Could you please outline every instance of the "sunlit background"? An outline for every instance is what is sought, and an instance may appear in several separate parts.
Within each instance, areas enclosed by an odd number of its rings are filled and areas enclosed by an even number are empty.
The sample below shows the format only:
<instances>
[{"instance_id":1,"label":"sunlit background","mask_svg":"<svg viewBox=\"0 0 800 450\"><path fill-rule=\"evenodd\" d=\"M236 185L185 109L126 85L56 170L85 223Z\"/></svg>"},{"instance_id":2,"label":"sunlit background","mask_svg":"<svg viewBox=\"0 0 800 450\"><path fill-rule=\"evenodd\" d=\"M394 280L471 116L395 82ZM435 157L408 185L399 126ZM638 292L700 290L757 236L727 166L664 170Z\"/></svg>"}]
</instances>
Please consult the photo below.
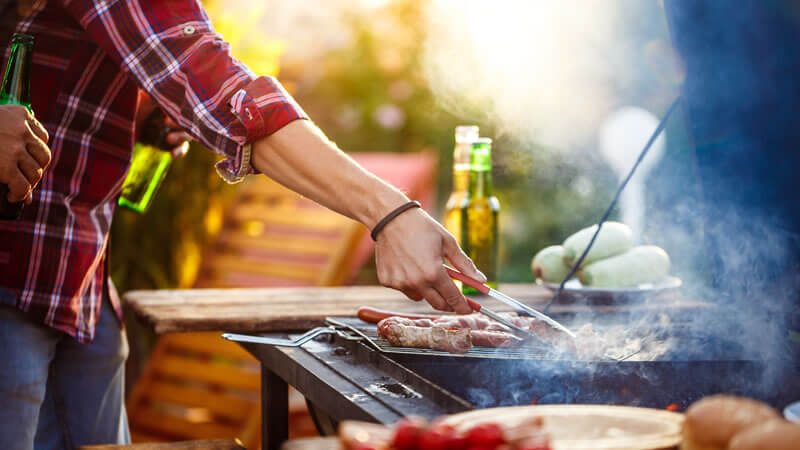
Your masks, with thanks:
<instances>
[{"instance_id":1,"label":"sunlit background","mask_svg":"<svg viewBox=\"0 0 800 450\"><path fill-rule=\"evenodd\" d=\"M232 52L258 73L277 75L318 125L346 152L429 152L438 155L437 218L450 191L454 126L461 124L479 124L483 136L494 138L494 185L501 204L501 281L533 281L529 259L542 247L559 242L578 229L596 222L609 202L622 167L628 167L654 125L675 97L682 78L682 69L672 49L661 3L655 0L499 0L309 0L301 2L265 0L217 0L204 2L218 32L232 44ZM187 158L174 165L150 212L143 217L121 210L115 220L112 272L120 289L191 287L205 246L219 228L224 210L234 196L237 187L223 185L211 167L216 156L196 146ZM641 192L623 203L629 217L645 217L644 204L656 211L675 199L653 197L647 188L668 172L684 170L670 155L681 153L685 143L679 119L669 125L662 148L632 188ZM638 111L637 133L613 133L614 120L628 120L630 110ZM643 241L654 224L643 220L636 232ZM360 282L374 281L374 273L365 268ZM669 249L671 242L658 242Z\"/></svg>"}]
</instances>

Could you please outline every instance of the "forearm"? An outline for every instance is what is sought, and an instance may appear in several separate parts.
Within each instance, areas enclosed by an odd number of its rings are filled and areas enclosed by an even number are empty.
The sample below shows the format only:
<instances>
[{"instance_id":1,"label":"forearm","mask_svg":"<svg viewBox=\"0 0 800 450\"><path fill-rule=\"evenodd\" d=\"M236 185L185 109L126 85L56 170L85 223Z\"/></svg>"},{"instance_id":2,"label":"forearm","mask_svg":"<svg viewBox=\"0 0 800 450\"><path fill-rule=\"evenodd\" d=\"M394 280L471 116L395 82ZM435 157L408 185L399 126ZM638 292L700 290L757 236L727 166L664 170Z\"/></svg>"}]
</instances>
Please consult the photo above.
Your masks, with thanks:
<instances>
[{"instance_id":1,"label":"forearm","mask_svg":"<svg viewBox=\"0 0 800 450\"><path fill-rule=\"evenodd\" d=\"M361 222L370 229L390 211L408 200L404 194L365 170L340 150L312 123L306 120L296 120L269 136L254 143L251 163L256 169L285 186L335 211Z\"/></svg>"}]
</instances>

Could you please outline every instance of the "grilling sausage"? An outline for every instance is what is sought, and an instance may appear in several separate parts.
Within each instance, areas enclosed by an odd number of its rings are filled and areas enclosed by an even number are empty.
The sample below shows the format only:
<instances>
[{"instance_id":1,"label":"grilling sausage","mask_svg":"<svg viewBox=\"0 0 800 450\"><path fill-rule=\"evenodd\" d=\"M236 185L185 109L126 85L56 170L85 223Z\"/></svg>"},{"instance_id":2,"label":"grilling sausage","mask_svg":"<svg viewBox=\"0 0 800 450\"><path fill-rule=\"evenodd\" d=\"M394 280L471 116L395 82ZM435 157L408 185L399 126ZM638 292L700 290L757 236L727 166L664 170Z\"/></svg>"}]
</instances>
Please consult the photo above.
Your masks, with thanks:
<instances>
[{"instance_id":1,"label":"grilling sausage","mask_svg":"<svg viewBox=\"0 0 800 450\"><path fill-rule=\"evenodd\" d=\"M511 347L520 345L523 341L507 330L503 325L480 314L435 316L431 315L415 315L399 316L372 308L362 307L359 311L359 317L371 321L378 317L385 317L378 322L378 335L394 346L441 349L450 346L467 349L456 352L467 352L473 345L484 347ZM525 329L563 350L575 352L574 342L563 340L561 334L545 323L535 318L518 316L512 313L504 313L505 318L518 327ZM432 331L431 328L439 328L449 332ZM442 340L459 340L451 343L440 342ZM460 331L466 331L466 336Z\"/></svg>"},{"instance_id":2,"label":"grilling sausage","mask_svg":"<svg viewBox=\"0 0 800 450\"><path fill-rule=\"evenodd\" d=\"M397 317L390 317L380 321L378 325L378 335L394 346L416 348L426 348L453 353L464 353L472 349L472 341L469 329L448 329L441 326L416 326L413 320Z\"/></svg>"},{"instance_id":3,"label":"grilling sausage","mask_svg":"<svg viewBox=\"0 0 800 450\"><path fill-rule=\"evenodd\" d=\"M443 317L436 320L424 319L410 319L399 317L392 317L382 320L378 325L378 335L387 340L393 345L416 348L434 348L431 340L440 338L442 332L430 330L434 328L440 328L451 332L442 338L460 340L466 339L459 333L452 333L456 331L465 331L469 338L470 344L459 342L449 344L435 343L439 347L450 345L461 347L467 347L466 351L474 345L485 347L511 347L520 344L522 340L507 332L497 323L476 315Z\"/></svg>"},{"instance_id":4,"label":"grilling sausage","mask_svg":"<svg viewBox=\"0 0 800 450\"><path fill-rule=\"evenodd\" d=\"M471 337L473 345L477 346L498 348L496 347L511 347L519 345L522 341L522 340L507 332L492 330L470 330Z\"/></svg>"},{"instance_id":5,"label":"grilling sausage","mask_svg":"<svg viewBox=\"0 0 800 450\"><path fill-rule=\"evenodd\" d=\"M389 317L401 317L411 319L427 319L434 320L443 316L439 315L434 315L418 314L404 313L388 311L366 306L361 306L357 312L357 317L363 321L368 323L372 323L376 324L382 320Z\"/></svg>"}]
</instances>

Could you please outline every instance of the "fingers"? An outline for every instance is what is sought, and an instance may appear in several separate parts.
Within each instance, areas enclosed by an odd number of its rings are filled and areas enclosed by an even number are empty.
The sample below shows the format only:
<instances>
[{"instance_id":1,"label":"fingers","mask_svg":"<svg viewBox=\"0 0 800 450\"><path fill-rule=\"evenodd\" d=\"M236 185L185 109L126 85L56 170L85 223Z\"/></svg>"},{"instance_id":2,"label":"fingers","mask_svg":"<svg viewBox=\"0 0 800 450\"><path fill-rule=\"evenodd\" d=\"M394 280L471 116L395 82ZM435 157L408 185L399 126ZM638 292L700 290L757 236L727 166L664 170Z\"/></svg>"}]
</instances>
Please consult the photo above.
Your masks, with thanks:
<instances>
[{"instance_id":1,"label":"fingers","mask_svg":"<svg viewBox=\"0 0 800 450\"><path fill-rule=\"evenodd\" d=\"M26 151L29 156L43 169L47 167L51 161L52 156L50 150L44 141L37 136L31 134L25 142Z\"/></svg>"},{"instance_id":2,"label":"fingers","mask_svg":"<svg viewBox=\"0 0 800 450\"><path fill-rule=\"evenodd\" d=\"M11 175L7 183L9 191L7 196L7 200L12 203L17 203L27 198L30 193L32 188L24 174L17 168L13 170Z\"/></svg>"},{"instance_id":3,"label":"fingers","mask_svg":"<svg viewBox=\"0 0 800 450\"><path fill-rule=\"evenodd\" d=\"M422 293L425 299L434 309L442 311L452 311L452 308L448 304L444 298L434 289L432 287L428 287L423 289Z\"/></svg>"},{"instance_id":4,"label":"fingers","mask_svg":"<svg viewBox=\"0 0 800 450\"><path fill-rule=\"evenodd\" d=\"M459 290L444 270L440 263L426 270L419 271L416 275L411 275L405 278L400 284L400 290L413 300L417 300L423 298L435 309L443 311L456 312L463 314L471 313L471 309L467 304Z\"/></svg>"},{"instance_id":5,"label":"fingers","mask_svg":"<svg viewBox=\"0 0 800 450\"><path fill-rule=\"evenodd\" d=\"M140 89L138 92L138 106L135 120L138 128L153 112L157 106L151 97L144 91Z\"/></svg>"},{"instance_id":6,"label":"fingers","mask_svg":"<svg viewBox=\"0 0 800 450\"><path fill-rule=\"evenodd\" d=\"M31 186L35 187L41 179L44 170L36 160L28 154L25 154L18 160L17 165L19 169Z\"/></svg>"},{"instance_id":7,"label":"fingers","mask_svg":"<svg viewBox=\"0 0 800 450\"><path fill-rule=\"evenodd\" d=\"M174 145L178 145L192 140L192 136L184 131L174 131L169 133L168 132L166 139L168 144Z\"/></svg>"},{"instance_id":8,"label":"fingers","mask_svg":"<svg viewBox=\"0 0 800 450\"><path fill-rule=\"evenodd\" d=\"M453 267L462 273L482 283L487 281L486 276L478 270L474 263L462 250L452 236L447 236L443 238L443 251L446 257Z\"/></svg>"},{"instance_id":9,"label":"fingers","mask_svg":"<svg viewBox=\"0 0 800 450\"><path fill-rule=\"evenodd\" d=\"M170 128L174 129L178 129L182 128L181 126L176 123L173 119L168 116L165 116L165 125ZM190 136L187 140L192 138Z\"/></svg>"},{"instance_id":10,"label":"fingers","mask_svg":"<svg viewBox=\"0 0 800 450\"><path fill-rule=\"evenodd\" d=\"M450 309L460 314L468 314L472 312L472 309L466 302L463 295L453 281L449 277L444 269L442 268L439 276L434 286L433 286L445 301L448 305Z\"/></svg>"},{"instance_id":11,"label":"fingers","mask_svg":"<svg viewBox=\"0 0 800 450\"><path fill-rule=\"evenodd\" d=\"M26 122L29 128L34 135L39 139L45 143L49 142L49 134L43 126L33 115L29 113Z\"/></svg>"},{"instance_id":12,"label":"fingers","mask_svg":"<svg viewBox=\"0 0 800 450\"><path fill-rule=\"evenodd\" d=\"M178 159L185 157L188 152L189 148L189 142L184 140L181 144L174 148L171 152L172 157Z\"/></svg>"},{"instance_id":13,"label":"fingers","mask_svg":"<svg viewBox=\"0 0 800 450\"><path fill-rule=\"evenodd\" d=\"M424 297L416 291L411 289L405 288L404 289L400 289L408 298L414 301L421 301Z\"/></svg>"}]
</instances>

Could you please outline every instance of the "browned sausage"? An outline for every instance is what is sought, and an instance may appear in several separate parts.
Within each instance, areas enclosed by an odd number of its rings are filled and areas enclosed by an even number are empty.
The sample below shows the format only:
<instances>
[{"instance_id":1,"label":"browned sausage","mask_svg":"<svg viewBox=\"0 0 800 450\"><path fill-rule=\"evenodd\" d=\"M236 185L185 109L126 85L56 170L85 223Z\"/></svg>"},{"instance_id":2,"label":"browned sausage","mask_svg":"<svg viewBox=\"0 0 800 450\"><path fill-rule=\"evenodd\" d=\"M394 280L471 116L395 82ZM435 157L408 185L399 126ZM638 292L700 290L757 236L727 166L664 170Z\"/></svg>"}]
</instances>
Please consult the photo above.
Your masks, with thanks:
<instances>
[{"instance_id":1,"label":"browned sausage","mask_svg":"<svg viewBox=\"0 0 800 450\"><path fill-rule=\"evenodd\" d=\"M414 320L419 319L429 319L433 320L438 319L441 315L432 315L420 314L404 313L388 311L366 306L358 308L357 317L363 321L377 324L379 321L388 317L400 317Z\"/></svg>"}]
</instances>

